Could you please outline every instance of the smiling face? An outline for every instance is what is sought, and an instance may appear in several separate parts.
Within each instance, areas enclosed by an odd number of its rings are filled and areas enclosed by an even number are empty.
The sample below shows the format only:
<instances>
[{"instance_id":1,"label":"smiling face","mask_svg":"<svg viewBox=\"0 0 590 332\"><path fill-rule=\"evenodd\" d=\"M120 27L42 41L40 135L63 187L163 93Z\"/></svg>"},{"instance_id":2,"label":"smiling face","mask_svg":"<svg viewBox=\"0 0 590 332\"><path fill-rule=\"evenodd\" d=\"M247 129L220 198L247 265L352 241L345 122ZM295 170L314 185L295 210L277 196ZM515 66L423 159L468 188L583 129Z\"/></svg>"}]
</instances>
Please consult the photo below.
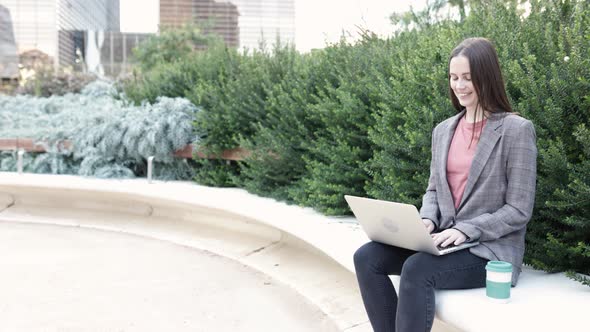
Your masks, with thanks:
<instances>
[{"instance_id":1,"label":"smiling face","mask_svg":"<svg viewBox=\"0 0 590 332\"><path fill-rule=\"evenodd\" d=\"M471 78L470 64L468 58L462 55L454 57L450 60L449 73L450 86L460 104L473 114L478 104L478 96L474 88Z\"/></svg>"}]
</instances>

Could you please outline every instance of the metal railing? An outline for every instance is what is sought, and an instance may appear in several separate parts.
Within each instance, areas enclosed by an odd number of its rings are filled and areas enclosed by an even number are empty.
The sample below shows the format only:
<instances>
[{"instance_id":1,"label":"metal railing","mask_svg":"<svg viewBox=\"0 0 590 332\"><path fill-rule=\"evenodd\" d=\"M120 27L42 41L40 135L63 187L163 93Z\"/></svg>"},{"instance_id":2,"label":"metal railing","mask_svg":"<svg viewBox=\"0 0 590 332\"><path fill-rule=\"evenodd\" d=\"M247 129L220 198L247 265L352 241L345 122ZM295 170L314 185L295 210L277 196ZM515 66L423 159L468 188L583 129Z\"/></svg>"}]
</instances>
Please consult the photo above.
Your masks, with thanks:
<instances>
[{"instance_id":1,"label":"metal railing","mask_svg":"<svg viewBox=\"0 0 590 332\"><path fill-rule=\"evenodd\" d=\"M17 174L23 174L23 161L25 152L42 153L46 152L46 142L38 142L29 138L0 138L0 151L17 151ZM195 145L189 144L183 148L174 152L174 156L178 158L191 158L216 159L231 161L240 161L250 156L251 152L242 148L237 148L225 150L218 154L207 153L196 150ZM152 183L154 155L147 158L148 168L147 177L148 183ZM73 146L72 142L67 140L59 141L58 150L65 149L70 150Z\"/></svg>"}]
</instances>

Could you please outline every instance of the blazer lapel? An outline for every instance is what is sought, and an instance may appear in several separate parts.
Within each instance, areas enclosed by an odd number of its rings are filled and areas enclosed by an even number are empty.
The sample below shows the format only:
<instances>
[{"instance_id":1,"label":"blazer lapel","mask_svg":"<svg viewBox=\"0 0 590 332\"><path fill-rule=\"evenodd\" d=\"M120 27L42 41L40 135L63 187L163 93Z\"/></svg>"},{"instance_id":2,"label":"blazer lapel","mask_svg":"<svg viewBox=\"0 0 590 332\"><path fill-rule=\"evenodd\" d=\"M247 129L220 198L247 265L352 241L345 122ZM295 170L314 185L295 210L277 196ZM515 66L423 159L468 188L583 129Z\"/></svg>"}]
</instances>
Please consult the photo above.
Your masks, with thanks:
<instances>
[{"instance_id":1,"label":"blazer lapel","mask_svg":"<svg viewBox=\"0 0 590 332\"><path fill-rule=\"evenodd\" d=\"M471 165L465 189L458 210L460 209L473 190L475 185L493 150L496 144L502 135L497 129L500 128L503 122L503 114L497 114L493 113L487 121L479 140L476 152Z\"/></svg>"},{"instance_id":2,"label":"blazer lapel","mask_svg":"<svg viewBox=\"0 0 590 332\"><path fill-rule=\"evenodd\" d=\"M455 211L454 204L447 178L447 164L448 154L450 146L454 133L459 121L465 113L465 109L459 113L453 117L442 137L441 152L442 156L439 160L439 165L438 169L441 173L439 175L440 179L442 179L443 186L442 190L443 190L441 197L441 203L445 205L438 208L444 208L455 215Z\"/></svg>"}]
</instances>

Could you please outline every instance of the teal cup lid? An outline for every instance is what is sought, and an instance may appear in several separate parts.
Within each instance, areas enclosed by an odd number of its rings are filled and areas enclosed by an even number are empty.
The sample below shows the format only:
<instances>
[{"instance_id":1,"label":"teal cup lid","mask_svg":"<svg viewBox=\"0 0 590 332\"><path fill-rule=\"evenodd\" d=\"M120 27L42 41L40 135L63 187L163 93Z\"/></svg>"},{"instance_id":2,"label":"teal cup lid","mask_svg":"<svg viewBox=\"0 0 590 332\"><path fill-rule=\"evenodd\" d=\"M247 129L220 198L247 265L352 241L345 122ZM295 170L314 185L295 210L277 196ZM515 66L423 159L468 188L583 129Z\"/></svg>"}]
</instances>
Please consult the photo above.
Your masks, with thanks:
<instances>
[{"instance_id":1,"label":"teal cup lid","mask_svg":"<svg viewBox=\"0 0 590 332\"><path fill-rule=\"evenodd\" d=\"M486 270L488 271L497 272L512 272L513 268L511 263L503 261L489 261L486 266Z\"/></svg>"}]
</instances>

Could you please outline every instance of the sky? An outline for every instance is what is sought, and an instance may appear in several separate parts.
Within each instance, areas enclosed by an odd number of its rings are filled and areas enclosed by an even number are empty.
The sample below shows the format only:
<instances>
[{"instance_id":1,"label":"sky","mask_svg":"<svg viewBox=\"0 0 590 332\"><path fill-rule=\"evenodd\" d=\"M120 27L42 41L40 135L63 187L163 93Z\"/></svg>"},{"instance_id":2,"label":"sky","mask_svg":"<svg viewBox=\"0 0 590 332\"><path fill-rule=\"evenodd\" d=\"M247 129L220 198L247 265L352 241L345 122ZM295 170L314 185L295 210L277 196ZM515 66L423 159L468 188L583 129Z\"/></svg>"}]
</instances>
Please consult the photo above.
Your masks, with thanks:
<instances>
[{"instance_id":1,"label":"sky","mask_svg":"<svg viewBox=\"0 0 590 332\"><path fill-rule=\"evenodd\" d=\"M337 42L344 31L348 31L354 34L357 30L356 25L366 28L382 36L391 34L393 30L389 20L389 15L394 12L405 12L412 6L419 9L423 7L427 0L295 0L296 47L299 51L306 52L313 48L323 48L327 42ZM120 0L121 18L121 32L157 32L159 0ZM142 8L140 15L137 9L138 5Z\"/></svg>"}]
</instances>

